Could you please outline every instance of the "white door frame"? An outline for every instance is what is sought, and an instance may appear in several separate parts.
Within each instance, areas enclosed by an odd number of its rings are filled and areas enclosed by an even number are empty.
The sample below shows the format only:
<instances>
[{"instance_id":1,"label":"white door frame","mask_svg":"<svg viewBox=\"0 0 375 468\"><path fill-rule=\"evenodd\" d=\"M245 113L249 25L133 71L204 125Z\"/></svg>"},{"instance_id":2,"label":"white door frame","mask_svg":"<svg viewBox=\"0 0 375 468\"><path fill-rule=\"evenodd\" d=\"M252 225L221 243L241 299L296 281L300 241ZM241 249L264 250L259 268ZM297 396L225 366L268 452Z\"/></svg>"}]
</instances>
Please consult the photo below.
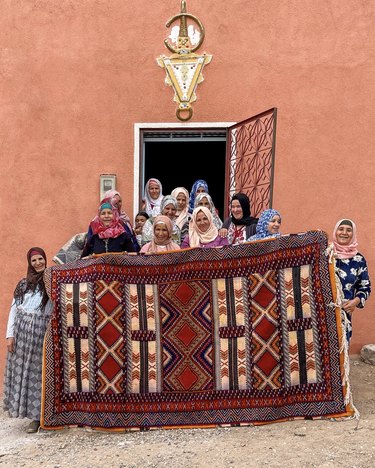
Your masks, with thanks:
<instances>
[{"instance_id":1,"label":"white door frame","mask_svg":"<svg viewBox=\"0 0 375 468\"><path fill-rule=\"evenodd\" d=\"M229 127L235 124L237 122L204 122L186 123L174 122L172 123L162 122L156 123L134 123L134 164L133 168L134 172L133 193L133 219L139 210L137 204L138 206L139 173L140 140L140 132L145 129L161 129L165 128L172 129L192 129L223 128Z\"/></svg>"}]
</instances>

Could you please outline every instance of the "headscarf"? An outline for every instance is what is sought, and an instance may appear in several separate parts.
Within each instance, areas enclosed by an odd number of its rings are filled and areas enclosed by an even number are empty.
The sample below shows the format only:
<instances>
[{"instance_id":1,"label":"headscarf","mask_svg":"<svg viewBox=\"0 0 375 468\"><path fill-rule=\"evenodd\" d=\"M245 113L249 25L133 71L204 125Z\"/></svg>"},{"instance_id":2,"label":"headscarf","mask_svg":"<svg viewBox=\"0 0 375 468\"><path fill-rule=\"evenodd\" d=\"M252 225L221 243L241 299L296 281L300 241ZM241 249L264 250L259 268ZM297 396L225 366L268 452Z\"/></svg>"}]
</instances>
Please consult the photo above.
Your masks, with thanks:
<instances>
[{"instance_id":1,"label":"headscarf","mask_svg":"<svg viewBox=\"0 0 375 468\"><path fill-rule=\"evenodd\" d=\"M212 198L208 193L202 192L196 195L194 208L198 207L200 202L203 198L207 198L210 208L211 213L213 217L213 221L216 227L219 229L222 227L222 222L218 215L214 204Z\"/></svg>"},{"instance_id":2,"label":"headscarf","mask_svg":"<svg viewBox=\"0 0 375 468\"><path fill-rule=\"evenodd\" d=\"M176 187L171 193L171 195L177 199L177 198L179 194L183 194L186 198L186 205L185 207L182 211L178 211L178 207L176 213L177 217L175 221L175 224L180 228L178 229L182 229L183 225L186 223L189 210L188 204L189 200L189 193L186 188L182 187Z\"/></svg>"},{"instance_id":3,"label":"headscarf","mask_svg":"<svg viewBox=\"0 0 375 468\"><path fill-rule=\"evenodd\" d=\"M340 219L336 224L333 233L333 241L335 256L336 258L343 259L351 258L358 253L357 247L358 245L356 233L357 229L355 224L352 220L348 219ZM349 245L341 245L338 243L336 234L337 230L341 225L348 225L352 227L353 231L351 242Z\"/></svg>"},{"instance_id":4,"label":"headscarf","mask_svg":"<svg viewBox=\"0 0 375 468\"><path fill-rule=\"evenodd\" d=\"M162 187L161 183L158 179L152 178L150 178L147 182L145 186L144 193L145 211L152 217L156 216L161 213L160 205L163 198L162 191ZM160 192L159 196L156 200L151 197L149 191L149 185L152 183L156 184L160 187Z\"/></svg>"},{"instance_id":5,"label":"headscarf","mask_svg":"<svg viewBox=\"0 0 375 468\"><path fill-rule=\"evenodd\" d=\"M116 196L122 199L122 198L119 192L115 190L110 190L106 192L105 193L103 199L110 199L113 206L117 208L114 200ZM125 211L121 210L121 212L119 212L119 216L121 221L131 226L130 218Z\"/></svg>"},{"instance_id":6,"label":"headscarf","mask_svg":"<svg viewBox=\"0 0 375 468\"><path fill-rule=\"evenodd\" d=\"M272 209L267 209L262 212L256 227L256 233L248 239L251 240L255 240L268 238L279 237L280 233L271 234L268 230L268 225L271 220L275 215L279 216L281 221L281 215L279 211Z\"/></svg>"},{"instance_id":7,"label":"headscarf","mask_svg":"<svg viewBox=\"0 0 375 468\"><path fill-rule=\"evenodd\" d=\"M162 213L164 209L167 205L172 204L176 209L177 211L177 201L175 197L171 195L167 195L163 197L163 198L160 205L160 212Z\"/></svg>"},{"instance_id":8,"label":"headscarf","mask_svg":"<svg viewBox=\"0 0 375 468\"><path fill-rule=\"evenodd\" d=\"M258 221L257 218L251 216L250 207L250 202L249 197L245 194L240 192L232 196L231 202L234 200L238 200L242 208L243 214L241 219L236 219L231 213L231 221L236 225L249 225L254 224Z\"/></svg>"},{"instance_id":9,"label":"headscarf","mask_svg":"<svg viewBox=\"0 0 375 468\"><path fill-rule=\"evenodd\" d=\"M193 211L189 226L189 243L190 247L198 247L202 244L207 244L213 241L217 238L218 234L218 230L214 224L213 219L212 213L207 207L199 206ZM197 217L199 212L201 211L205 214L209 221L209 229L205 232L201 231L196 222Z\"/></svg>"},{"instance_id":10,"label":"headscarf","mask_svg":"<svg viewBox=\"0 0 375 468\"><path fill-rule=\"evenodd\" d=\"M189 213L192 213L194 209L195 205L194 206L196 195L196 193L199 188L202 187L204 188L204 192L208 193L209 191L207 182L201 179L195 181L193 185L190 193L189 204Z\"/></svg>"},{"instance_id":11,"label":"headscarf","mask_svg":"<svg viewBox=\"0 0 375 468\"><path fill-rule=\"evenodd\" d=\"M28 265L27 274L25 279L20 281L16 288L14 292L14 297L16 305L21 305L24 299L25 293L29 291L34 292L38 289L42 294L42 300L39 309L43 309L48 301L48 297L43 279L44 271L38 272L35 270L31 263L31 257L35 255L41 255L44 259L47 266L47 260L45 252L42 248L38 247L32 247L27 254L27 259Z\"/></svg>"},{"instance_id":12,"label":"headscarf","mask_svg":"<svg viewBox=\"0 0 375 468\"><path fill-rule=\"evenodd\" d=\"M166 247L165 251L166 250L179 250L180 246L172 241L171 236L172 236L173 224L169 217L163 215L159 215L154 219L153 228L153 238L151 242L149 247L148 252L155 252L159 251L158 246L162 245ZM156 243L155 238L155 230L156 226L161 223L166 225L168 233L168 239L162 244Z\"/></svg>"},{"instance_id":13,"label":"headscarf","mask_svg":"<svg viewBox=\"0 0 375 468\"><path fill-rule=\"evenodd\" d=\"M103 200L100 205L97 216L94 218L90 224L93 234L97 234L100 239L116 238L126 231L123 225L120 220L118 209L111 204L111 198L107 200ZM101 220L99 216L101 211L106 208L112 210L113 216L110 226L105 226Z\"/></svg>"}]
</instances>

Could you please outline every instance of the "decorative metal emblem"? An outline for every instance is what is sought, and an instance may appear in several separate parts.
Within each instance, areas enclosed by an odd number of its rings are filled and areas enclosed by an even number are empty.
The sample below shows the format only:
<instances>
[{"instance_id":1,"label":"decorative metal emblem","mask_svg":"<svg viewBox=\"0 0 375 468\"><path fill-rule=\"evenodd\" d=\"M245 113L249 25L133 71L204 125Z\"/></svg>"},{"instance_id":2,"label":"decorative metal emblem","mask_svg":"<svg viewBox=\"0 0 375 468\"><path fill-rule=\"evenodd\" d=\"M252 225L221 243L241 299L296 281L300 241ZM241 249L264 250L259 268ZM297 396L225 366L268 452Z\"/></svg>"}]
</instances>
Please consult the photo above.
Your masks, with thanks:
<instances>
[{"instance_id":1,"label":"decorative metal emblem","mask_svg":"<svg viewBox=\"0 0 375 468\"><path fill-rule=\"evenodd\" d=\"M197 85L203 81L203 69L206 64L210 63L212 56L205 53L198 55L194 53L202 44L204 39L205 33L204 27L200 20L193 15L186 12L186 0L181 0L181 13L174 16L167 21L166 26L168 28L180 18L180 27L173 27L170 37L174 41L175 45L173 45L166 39L164 43L168 50L172 52L171 57L161 56L157 59L158 65L166 70L166 83L174 88L175 94L173 99L178 105L176 112L177 118L182 121L187 121L193 116L193 110L190 104L198 98L195 93ZM188 18L194 23L188 26ZM194 28L194 24L198 26L198 30ZM176 29L179 29L177 37Z\"/></svg>"}]
</instances>

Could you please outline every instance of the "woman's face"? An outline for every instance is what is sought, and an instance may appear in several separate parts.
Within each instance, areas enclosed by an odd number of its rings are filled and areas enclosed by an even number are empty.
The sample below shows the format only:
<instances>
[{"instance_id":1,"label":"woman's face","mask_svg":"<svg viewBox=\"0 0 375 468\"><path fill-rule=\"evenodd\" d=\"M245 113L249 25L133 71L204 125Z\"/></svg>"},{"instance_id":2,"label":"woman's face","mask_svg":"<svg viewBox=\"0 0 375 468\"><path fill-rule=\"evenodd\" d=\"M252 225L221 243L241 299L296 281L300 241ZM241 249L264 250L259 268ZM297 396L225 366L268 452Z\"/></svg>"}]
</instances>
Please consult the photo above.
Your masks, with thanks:
<instances>
[{"instance_id":1,"label":"woman's face","mask_svg":"<svg viewBox=\"0 0 375 468\"><path fill-rule=\"evenodd\" d=\"M243 211L240 202L237 200L232 200L231 205L231 212L234 218L237 219L242 219L243 217Z\"/></svg>"},{"instance_id":2,"label":"woman's face","mask_svg":"<svg viewBox=\"0 0 375 468\"><path fill-rule=\"evenodd\" d=\"M177 206L179 211L181 211L185 209L187 204L187 200L185 194L181 193L180 192L177 196Z\"/></svg>"},{"instance_id":3,"label":"woman's face","mask_svg":"<svg viewBox=\"0 0 375 468\"><path fill-rule=\"evenodd\" d=\"M43 256L39 254L38 254L31 256L31 257L30 261L32 266L37 273L41 272L45 270L46 264L45 260Z\"/></svg>"},{"instance_id":4,"label":"woman's face","mask_svg":"<svg viewBox=\"0 0 375 468\"><path fill-rule=\"evenodd\" d=\"M169 235L167 227L164 223L159 223L155 226L154 233L155 241L157 244L162 243L164 243L169 237Z\"/></svg>"},{"instance_id":5,"label":"woman's face","mask_svg":"<svg viewBox=\"0 0 375 468\"><path fill-rule=\"evenodd\" d=\"M137 215L135 219L135 227L138 228L142 228L145 223L147 219L145 216L141 215Z\"/></svg>"},{"instance_id":6,"label":"woman's face","mask_svg":"<svg viewBox=\"0 0 375 468\"><path fill-rule=\"evenodd\" d=\"M160 189L159 185L153 182L152 181L149 185L149 193L151 198L155 200L158 199L158 198L160 194Z\"/></svg>"},{"instance_id":7,"label":"woman's face","mask_svg":"<svg viewBox=\"0 0 375 468\"><path fill-rule=\"evenodd\" d=\"M174 220L175 218L177 209L176 208L173 204L169 204L165 206L162 212L162 215L168 216L171 220Z\"/></svg>"},{"instance_id":8,"label":"woman's face","mask_svg":"<svg viewBox=\"0 0 375 468\"><path fill-rule=\"evenodd\" d=\"M113 198L114 205L118 208L119 211L121 211L122 201L121 197L119 195L115 195Z\"/></svg>"},{"instance_id":9,"label":"woman's face","mask_svg":"<svg viewBox=\"0 0 375 468\"><path fill-rule=\"evenodd\" d=\"M202 193L207 191L206 190L204 186L199 186L196 191L196 196L198 193Z\"/></svg>"},{"instance_id":10,"label":"woman's face","mask_svg":"<svg viewBox=\"0 0 375 468\"><path fill-rule=\"evenodd\" d=\"M203 211L199 211L197 214L196 221L196 223L200 231L205 232L208 230L210 223L208 218Z\"/></svg>"},{"instance_id":11,"label":"woman's face","mask_svg":"<svg viewBox=\"0 0 375 468\"><path fill-rule=\"evenodd\" d=\"M113 218L113 213L111 209L106 208L102 210L101 209L99 216L100 219L104 225L104 226L108 227L112 222Z\"/></svg>"},{"instance_id":12,"label":"woman's face","mask_svg":"<svg viewBox=\"0 0 375 468\"><path fill-rule=\"evenodd\" d=\"M208 207L206 208L210 209L210 204L207 198L208 197L203 197L198 204L198 206Z\"/></svg>"},{"instance_id":13,"label":"woman's face","mask_svg":"<svg viewBox=\"0 0 375 468\"><path fill-rule=\"evenodd\" d=\"M337 241L339 245L348 245L350 244L353 237L353 229L351 226L347 225L340 225L336 231L336 235Z\"/></svg>"},{"instance_id":14,"label":"woman's face","mask_svg":"<svg viewBox=\"0 0 375 468\"><path fill-rule=\"evenodd\" d=\"M276 215L269 221L268 226L268 232L271 234L276 234L279 232L281 224L281 219L279 215Z\"/></svg>"}]
</instances>

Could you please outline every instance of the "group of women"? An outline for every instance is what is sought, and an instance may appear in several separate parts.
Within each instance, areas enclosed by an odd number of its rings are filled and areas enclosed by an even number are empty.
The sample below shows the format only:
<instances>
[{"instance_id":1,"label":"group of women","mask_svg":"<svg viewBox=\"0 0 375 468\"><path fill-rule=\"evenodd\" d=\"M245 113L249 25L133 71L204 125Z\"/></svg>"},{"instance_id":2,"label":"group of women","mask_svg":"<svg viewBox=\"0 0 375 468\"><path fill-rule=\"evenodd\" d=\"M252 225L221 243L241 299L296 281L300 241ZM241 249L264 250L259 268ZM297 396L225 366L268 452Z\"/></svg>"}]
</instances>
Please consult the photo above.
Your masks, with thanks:
<instances>
[{"instance_id":1,"label":"group of women","mask_svg":"<svg viewBox=\"0 0 375 468\"><path fill-rule=\"evenodd\" d=\"M222 222L210 195L207 183L203 180L196 181L190 193L183 187L177 187L170 195L162 196L162 184L156 179L150 179L146 184L142 210L136 215L134 229L129 217L122 209L122 199L118 191L107 192L99 207L98 212L89 225L86 243L81 256L113 252L138 252L146 254L173 251L185 248L212 248L280 237L281 214L273 209L264 210L258 219L251 215L250 200L245 193L237 193L231 198L230 217ZM45 253L42 248L32 247L27 254L28 269L26 277L20 281L15 290L7 327L7 347L8 351L5 377L4 408L11 417L26 417L32 420L26 432L36 432L39 427L40 411L43 339L53 306L46 293L43 277L47 262ZM356 224L347 218L338 222L334 229L330 255L335 258L336 273L341 285L342 295L340 304L345 316L346 337L349 343L351 335L351 317L355 307L362 308L369 296L371 289L366 260L357 250Z\"/></svg>"}]
</instances>

